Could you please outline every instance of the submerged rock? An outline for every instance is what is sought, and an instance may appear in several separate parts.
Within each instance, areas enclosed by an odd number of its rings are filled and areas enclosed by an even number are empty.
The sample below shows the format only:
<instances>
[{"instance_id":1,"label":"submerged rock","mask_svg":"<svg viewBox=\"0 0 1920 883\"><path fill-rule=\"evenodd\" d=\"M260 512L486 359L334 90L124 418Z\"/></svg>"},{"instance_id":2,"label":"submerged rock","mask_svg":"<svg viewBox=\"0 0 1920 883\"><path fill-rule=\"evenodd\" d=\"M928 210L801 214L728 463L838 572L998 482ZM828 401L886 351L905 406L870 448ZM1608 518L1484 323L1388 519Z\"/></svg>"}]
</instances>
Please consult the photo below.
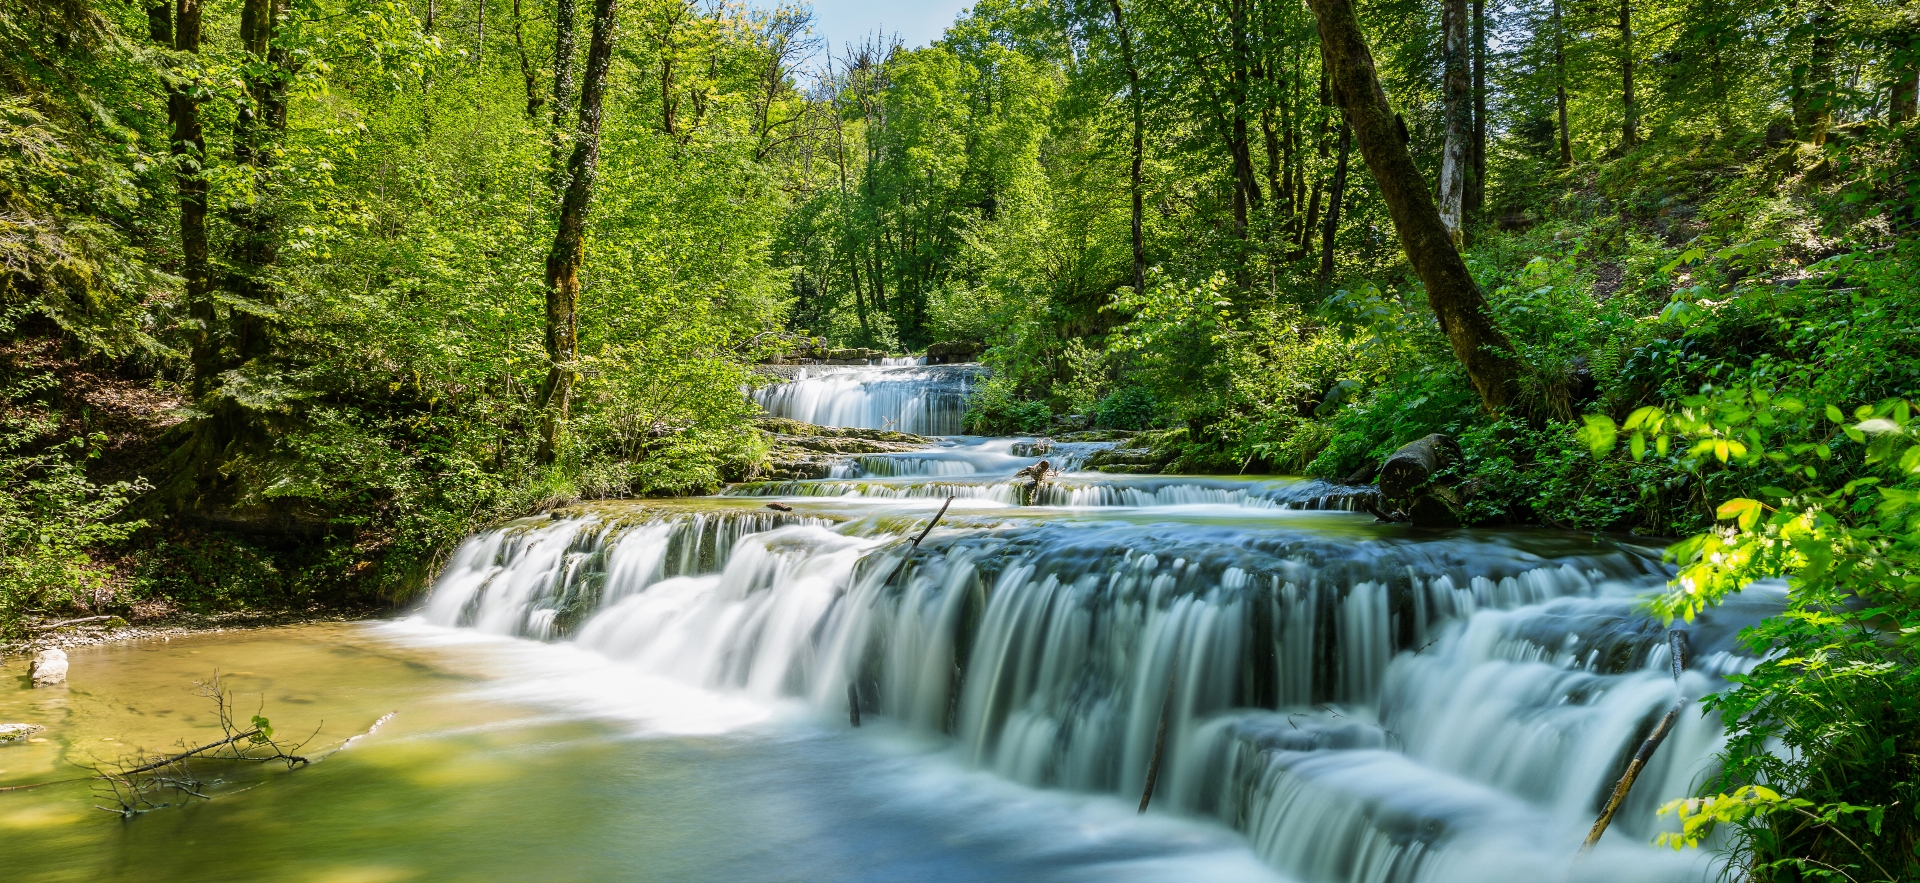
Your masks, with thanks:
<instances>
[{"instance_id":1,"label":"submerged rock","mask_svg":"<svg viewBox=\"0 0 1920 883\"><path fill-rule=\"evenodd\" d=\"M25 741L28 737L43 731L44 727L35 724L19 723L0 723L0 745L8 744Z\"/></svg>"},{"instance_id":2,"label":"submerged rock","mask_svg":"<svg viewBox=\"0 0 1920 883\"><path fill-rule=\"evenodd\" d=\"M67 682L68 662L65 652L56 648L47 648L38 652L32 661L29 672L34 687L44 687L57 685Z\"/></svg>"}]
</instances>

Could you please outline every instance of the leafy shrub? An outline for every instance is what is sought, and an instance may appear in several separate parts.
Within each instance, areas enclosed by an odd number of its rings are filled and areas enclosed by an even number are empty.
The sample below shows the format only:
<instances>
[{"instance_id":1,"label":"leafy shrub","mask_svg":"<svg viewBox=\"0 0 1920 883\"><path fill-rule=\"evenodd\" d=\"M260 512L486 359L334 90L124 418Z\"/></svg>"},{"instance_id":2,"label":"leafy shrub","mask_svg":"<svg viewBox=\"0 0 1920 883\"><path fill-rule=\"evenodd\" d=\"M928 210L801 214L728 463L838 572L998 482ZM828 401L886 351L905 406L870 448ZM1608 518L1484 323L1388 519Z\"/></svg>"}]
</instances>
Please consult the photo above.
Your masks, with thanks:
<instances>
[{"instance_id":1,"label":"leafy shrub","mask_svg":"<svg viewBox=\"0 0 1920 883\"><path fill-rule=\"evenodd\" d=\"M1053 412L1046 402L1020 399L1016 394L1013 381L997 374L975 387L968 400L968 409L963 418L963 423L969 432L986 435L1013 435L1045 432L1051 420Z\"/></svg>"},{"instance_id":2,"label":"leafy shrub","mask_svg":"<svg viewBox=\"0 0 1920 883\"><path fill-rule=\"evenodd\" d=\"M0 633L26 612L98 605L112 600L114 589L112 574L94 555L121 542L142 526L141 522L116 520L130 497L146 489L143 482L94 483L84 474L84 464L99 454L104 435L58 439L55 422L30 400L51 387L52 379L41 374L0 387L0 486L7 489L0 497Z\"/></svg>"},{"instance_id":3,"label":"leafy shrub","mask_svg":"<svg viewBox=\"0 0 1920 883\"><path fill-rule=\"evenodd\" d=\"M1159 423L1160 405L1150 390L1139 386L1127 386L1116 390L1098 402L1094 409L1095 425L1101 428L1129 430L1143 430L1152 428Z\"/></svg>"}]
</instances>

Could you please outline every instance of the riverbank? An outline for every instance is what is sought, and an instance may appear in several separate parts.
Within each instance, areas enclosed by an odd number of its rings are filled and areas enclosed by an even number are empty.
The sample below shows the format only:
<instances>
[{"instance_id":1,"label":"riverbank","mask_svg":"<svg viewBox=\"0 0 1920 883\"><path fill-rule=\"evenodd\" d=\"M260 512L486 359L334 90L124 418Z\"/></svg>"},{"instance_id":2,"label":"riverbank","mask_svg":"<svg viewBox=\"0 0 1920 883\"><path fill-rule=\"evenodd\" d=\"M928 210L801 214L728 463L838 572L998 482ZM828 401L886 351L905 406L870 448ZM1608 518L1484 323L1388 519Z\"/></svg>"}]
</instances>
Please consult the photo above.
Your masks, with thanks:
<instances>
[{"instance_id":1,"label":"riverbank","mask_svg":"<svg viewBox=\"0 0 1920 883\"><path fill-rule=\"evenodd\" d=\"M0 663L14 656L26 656L45 648L73 649L152 639L169 639L187 636L210 635L321 623L341 623L367 620L392 612L390 608L353 606L349 607L318 607L302 610L259 611L235 611L219 613L176 612L132 622L118 616L83 617L65 620L55 619L22 623L30 638L0 642Z\"/></svg>"}]
</instances>

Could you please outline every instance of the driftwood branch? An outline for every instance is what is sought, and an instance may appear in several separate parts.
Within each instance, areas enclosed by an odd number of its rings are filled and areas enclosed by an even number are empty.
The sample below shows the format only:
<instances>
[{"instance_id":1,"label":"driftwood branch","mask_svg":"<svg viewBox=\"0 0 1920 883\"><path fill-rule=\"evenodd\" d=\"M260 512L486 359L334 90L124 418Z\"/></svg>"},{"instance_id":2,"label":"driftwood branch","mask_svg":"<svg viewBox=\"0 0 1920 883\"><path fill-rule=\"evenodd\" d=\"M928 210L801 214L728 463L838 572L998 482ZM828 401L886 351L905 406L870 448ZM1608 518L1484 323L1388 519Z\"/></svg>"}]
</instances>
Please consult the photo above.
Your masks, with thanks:
<instances>
[{"instance_id":1,"label":"driftwood branch","mask_svg":"<svg viewBox=\"0 0 1920 883\"><path fill-rule=\"evenodd\" d=\"M934 517L922 531L913 540L907 552L895 565L883 582L883 586L891 584L894 579L921 543L942 518L953 500L953 496L949 495L944 502Z\"/></svg>"},{"instance_id":2,"label":"driftwood branch","mask_svg":"<svg viewBox=\"0 0 1920 883\"><path fill-rule=\"evenodd\" d=\"M1139 807L1137 813L1145 813L1155 789L1162 761L1165 744L1174 698L1175 676L1170 673L1166 693L1159 719L1154 748L1150 761Z\"/></svg>"},{"instance_id":3,"label":"driftwood branch","mask_svg":"<svg viewBox=\"0 0 1920 883\"><path fill-rule=\"evenodd\" d=\"M44 632L81 624L103 621L118 618L113 615L97 615L44 624L29 625L27 629L37 632Z\"/></svg>"},{"instance_id":4,"label":"driftwood branch","mask_svg":"<svg viewBox=\"0 0 1920 883\"><path fill-rule=\"evenodd\" d=\"M1689 700L1683 696L1675 702L1642 743L1615 786L1608 802L1591 829L1582 847L1583 853L1591 850L1599 841L1628 795L1638 776L1644 769L1651 757L1669 734ZM1672 651L1672 674L1677 685L1685 666L1688 645L1687 632L1675 629L1668 632L1669 644Z\"/></svg>"}]
</instances>

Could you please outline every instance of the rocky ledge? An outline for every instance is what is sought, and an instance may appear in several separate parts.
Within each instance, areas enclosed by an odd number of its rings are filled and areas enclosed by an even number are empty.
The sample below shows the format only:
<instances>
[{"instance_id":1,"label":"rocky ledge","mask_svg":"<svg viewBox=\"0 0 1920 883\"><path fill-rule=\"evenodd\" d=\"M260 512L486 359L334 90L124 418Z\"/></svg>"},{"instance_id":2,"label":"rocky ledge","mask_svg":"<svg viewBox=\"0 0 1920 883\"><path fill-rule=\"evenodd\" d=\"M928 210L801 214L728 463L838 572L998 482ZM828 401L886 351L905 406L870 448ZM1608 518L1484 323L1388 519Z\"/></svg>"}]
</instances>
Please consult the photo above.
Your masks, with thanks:
<instances>
[{"instance_id":1,"label":"rocky ledge","mask_svg":"<svg viewBox=\"0 0 1920 883\"><path fill-rule=\"evenodd\" d=\"M764 417L756 421L757 428L767 437L770 445L767 455L748 480L804 480L830 477L833 464L857 455L907 452L929 448L936 444L936 439L897 431L826 427L783 418Z\"/></svg>"}]
</instances>

